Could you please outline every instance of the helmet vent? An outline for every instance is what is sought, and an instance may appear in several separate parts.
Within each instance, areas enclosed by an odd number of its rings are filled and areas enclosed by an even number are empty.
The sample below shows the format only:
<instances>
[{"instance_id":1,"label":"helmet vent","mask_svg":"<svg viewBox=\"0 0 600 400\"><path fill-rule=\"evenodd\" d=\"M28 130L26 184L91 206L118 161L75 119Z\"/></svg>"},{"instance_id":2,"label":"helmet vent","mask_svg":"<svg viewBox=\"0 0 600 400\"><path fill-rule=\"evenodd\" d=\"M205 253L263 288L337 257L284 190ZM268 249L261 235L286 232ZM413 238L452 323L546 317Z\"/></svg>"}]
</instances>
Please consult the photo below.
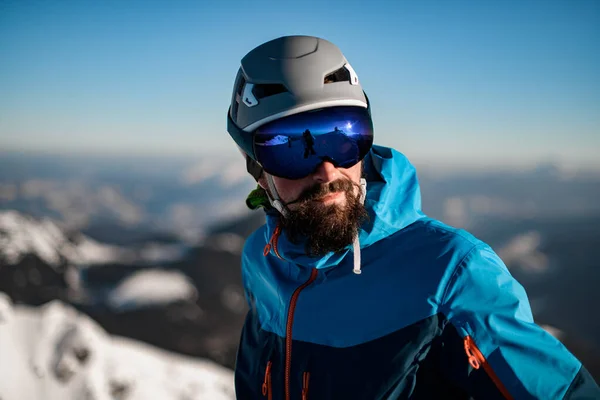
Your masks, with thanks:
<instances>
[{"instance_id":1,"label":"helmet vent","mask_svg":"<svg viewBox=\"0 0 600 400\"><path fill-rule=\"evenodd\" d=\"M236 93L241 96L243 88L246 82L245 78L241 75L240 76L237 85L236 89Z\"/></svg>"},{"instance_id":2,"label":"helmet vent","mask_svg":"<svg viewBox=\"0 0 600 400\"><path fill-rule=\"evenodd\" d=\"M346 68L345 66L329 74L325 77L324 82L326 84L338 82L342 82L346 81L348 82L351 80L350 73Z\"/></svg>"},{"instance_id":3,"label":"helmet vent","mask_svg":"<svg viewBox=\"0 0 600 400\"><path fill-rule=\"evenodd\" d=\"M242 73L240 68L235 88L235 100L232 105L231 116L234 121L237 121L237 117L238 111L243 89L246 83L246 80Z\"/></svg>"},{"instance_id":4,"label":"helmet vent","mask_svg":"<svg viewBox=\"0 0 600 400\"><path fill-rule=\"evenodd\" d=\"M239 107L239 100L235 102L234 101L231 112L231 116L234 121L237 121L237 115Z\"/></svg>"},{"instance_id":5,"label":"helmet vent","mask_svg":"<svg viewBox=\"0 0 600 400\"><path fill-rule=\"evenodd\" d=\"M288 92L287 88L281 84L255 84L252 90L252 92L257 99L261 99L281 93Z\"/></svg>"}]
</instances>

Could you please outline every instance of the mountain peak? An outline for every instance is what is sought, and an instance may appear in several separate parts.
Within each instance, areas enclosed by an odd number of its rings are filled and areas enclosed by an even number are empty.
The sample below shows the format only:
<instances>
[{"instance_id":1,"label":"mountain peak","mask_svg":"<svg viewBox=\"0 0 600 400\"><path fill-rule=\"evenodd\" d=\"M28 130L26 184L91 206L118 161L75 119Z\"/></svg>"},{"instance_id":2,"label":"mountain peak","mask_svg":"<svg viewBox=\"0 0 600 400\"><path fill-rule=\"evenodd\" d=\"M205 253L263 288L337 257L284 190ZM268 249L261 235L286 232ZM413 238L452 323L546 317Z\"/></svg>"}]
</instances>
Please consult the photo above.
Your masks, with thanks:
<instances>
[{"instance_id":1,"label":"mountain peak","mask_svg":"<svg viewBox=\"0 0 600 400\"><path fill-rule=\"evenodd\" d=\"M137 262L147 263L164 262L179 259L185 249L180 244L170 245L148 244L142 248L136 249L100 243L81 233L67 233L54 222L48 218L40 219L25 215L13 210L0 211L0 265L4 264L13 265L18 264L25 256L33 254L52 267L57 268L65 264L81 266L117 262L127 264Z\"/></svg>"}]
</instances>

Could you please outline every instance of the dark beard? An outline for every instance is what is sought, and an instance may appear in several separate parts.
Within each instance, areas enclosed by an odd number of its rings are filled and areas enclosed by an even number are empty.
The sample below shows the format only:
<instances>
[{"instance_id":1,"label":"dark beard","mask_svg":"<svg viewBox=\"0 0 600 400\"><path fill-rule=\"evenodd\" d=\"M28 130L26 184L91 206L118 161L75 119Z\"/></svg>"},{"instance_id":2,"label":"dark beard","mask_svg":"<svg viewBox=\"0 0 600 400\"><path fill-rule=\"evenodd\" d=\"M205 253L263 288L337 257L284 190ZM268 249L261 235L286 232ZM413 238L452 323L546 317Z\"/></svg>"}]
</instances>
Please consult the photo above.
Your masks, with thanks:
<instances>
[{"instance_id":1,"label":"dark beard","mask_svg":"<svg viewBox=\"0 0 600 400\"><path fill-rule=\"evenodd\" d=\"M305 251L310 256L316 257L324 255L330 252L339 252L354 241L362 223L369 217L364 205L360 201L360 186L348 179L344 178L325 184L318 184L304 192L298 200L293 202L299 205L295 210L289 210L289 215L281 220L282 228L291 242L297 244L305 241ZM334 204L326 205L313 201L334 192L345 192L346 204L342 205ZM354 194L355 187L359 187L358 194Z\"/></svg>"}]
</instances>

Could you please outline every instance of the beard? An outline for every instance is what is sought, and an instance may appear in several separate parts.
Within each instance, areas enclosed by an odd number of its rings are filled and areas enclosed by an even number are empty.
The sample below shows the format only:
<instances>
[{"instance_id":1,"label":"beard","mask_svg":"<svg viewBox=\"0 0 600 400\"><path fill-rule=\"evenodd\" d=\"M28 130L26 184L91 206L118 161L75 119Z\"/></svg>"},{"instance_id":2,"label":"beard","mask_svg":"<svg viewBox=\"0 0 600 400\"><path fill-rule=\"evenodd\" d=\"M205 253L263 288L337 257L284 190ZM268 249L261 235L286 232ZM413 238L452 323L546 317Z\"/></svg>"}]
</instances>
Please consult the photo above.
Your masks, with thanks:
<instances>
[{"instance_id":1,"label":"beard","mask_svg":"<svg viewBox=\"0 0 600 400\"><path fill-rule=\"evenodd\" d=\"M305 240L305 250L308 255L314 257L322 256L330 252L339 252L353 242L363 222L368 218L368 213L360 200L361 186L348 179L344 178L325 184L318 184L307 190L294 202L298 206L293 210L289 210L289 215L281 220L282 227L288 238L293 243L298 244ZM327 205L315 200L336 192L345 192L346 203L341 205L334 203Z\"/></svg>"}]
</instances>

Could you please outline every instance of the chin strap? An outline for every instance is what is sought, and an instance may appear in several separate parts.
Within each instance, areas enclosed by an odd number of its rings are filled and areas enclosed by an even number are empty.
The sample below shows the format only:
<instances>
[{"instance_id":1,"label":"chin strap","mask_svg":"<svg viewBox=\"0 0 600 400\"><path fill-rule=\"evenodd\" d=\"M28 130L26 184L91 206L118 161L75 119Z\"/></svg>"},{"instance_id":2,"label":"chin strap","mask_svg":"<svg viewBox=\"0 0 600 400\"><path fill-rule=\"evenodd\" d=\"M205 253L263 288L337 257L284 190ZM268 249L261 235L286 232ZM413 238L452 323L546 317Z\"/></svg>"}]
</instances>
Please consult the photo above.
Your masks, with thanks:
<instances>
[{"instance_id":1,"label":"chin strap","mask_svg":"<svg viewBox=\"0 0 600 400\"><path fill-rule=\"evenodd\" d=\"M361 268L361 254L359 238L358 232L353 241L354 265L353 272L358 275L362 273ZM366 198L366 188L367 184L365 179L361 178L360 184L361 186L360 201L363 206Z\"/></svg>"},{"instance_id":2,"label":"chin strap","mask_svg":"<svg viewBox=\"0 0 600 400\"><path fill-rule=\"evenodd\" d=\"M267 192L270 204L284 217L287 217L289 214L288 210L281 200L279 196L272 177L270 174L266 174L266 177L269 188L270 196ZM273 198L270 197L273 196Z\"/></svg>"}]
</instances>

